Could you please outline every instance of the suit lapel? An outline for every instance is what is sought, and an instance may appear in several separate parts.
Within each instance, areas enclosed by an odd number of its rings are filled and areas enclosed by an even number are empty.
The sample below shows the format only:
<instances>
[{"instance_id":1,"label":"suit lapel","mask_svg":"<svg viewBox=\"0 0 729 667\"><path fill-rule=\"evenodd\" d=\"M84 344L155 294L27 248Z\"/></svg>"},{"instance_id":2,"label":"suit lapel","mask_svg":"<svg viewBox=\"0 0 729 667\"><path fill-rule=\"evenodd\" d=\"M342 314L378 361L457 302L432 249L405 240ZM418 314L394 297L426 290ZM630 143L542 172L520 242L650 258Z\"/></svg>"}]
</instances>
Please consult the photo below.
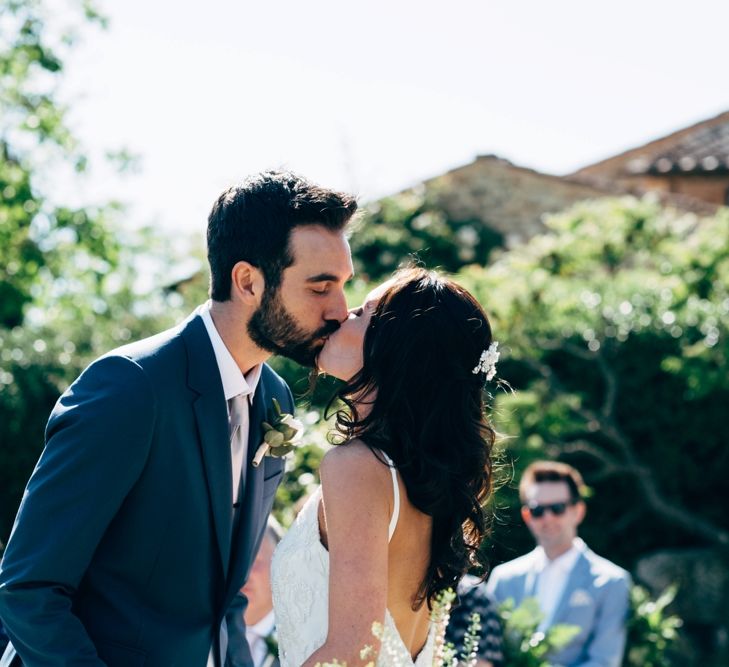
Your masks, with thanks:
<instances>
[{"instance_id":1,"label":"suit lapel","mask_svg":"<svg viewBox=\"0 0 729 667\"><path fill-rule=\"evenodd\" d=\"M569 604L573 594L577 590L581 588L590 589L591 585L590 570L589 562L584 553L581 553L573 568L569 575L558 604L550 620L550 626L564 621L569 611Z\"/></svg>"},{"instance_id":2,"label":"suit lapel","mask_svg":"<svg viewBox=\"0 0 729 667\"><path fill-rule=\"evenodd\" d=\"M522 600L526 598L537 596L537 578L536 563L538 551L535 548L529 555L532 561L529 567L528 567L524 581L524 589L522 597Z\"/></svg>"},{"instance_id":3,"label":"suit lapel","mask_svg":"<svg viewBox=\"0 0 729 667\"><path fill-rule=\"evenodd\" d=\"M224 577L227 577L231 540L232 504L232 470L226 402L214 352L203 322L199 316L194 316L181 331L188 350L188 384L198 394L193 403L193 408L196 419L212 513Z\"/></svg>"}]
</instances>

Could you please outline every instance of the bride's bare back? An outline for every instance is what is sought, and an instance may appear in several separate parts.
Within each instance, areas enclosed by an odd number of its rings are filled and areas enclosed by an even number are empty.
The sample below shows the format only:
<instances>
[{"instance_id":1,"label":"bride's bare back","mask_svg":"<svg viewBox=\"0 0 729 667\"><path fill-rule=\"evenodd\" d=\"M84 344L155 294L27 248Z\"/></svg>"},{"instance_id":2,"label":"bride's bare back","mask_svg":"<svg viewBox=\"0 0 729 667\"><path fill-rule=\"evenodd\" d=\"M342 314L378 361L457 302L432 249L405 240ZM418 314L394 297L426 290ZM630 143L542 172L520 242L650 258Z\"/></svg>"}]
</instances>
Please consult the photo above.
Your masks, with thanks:
<instances>
[{"instance_id":1,"label":"bride's bare back","mask_svg":"<svg viewBox=\"0 0 729 667\"><path fill-rule=\"evenodd\" d=\"M361 441L352 441L333 450L326 455L321 467L323 501L319 507L319 527L323 545L330 551L331 562L330 581L330 640L344 646L347 641L344 636L361 636L367 633L366 641L352 646L372 643L371 628L372 619L382 619L387 608L410 655L415 658L427 642L430 627L428 606L423 604L413 611L413 605L429 565L432 519L415 508L410 502L402 479L397 475L399 494L399 509L397 522L392 538L388 543L388 530L395 508L395 496L391 469L386 465ZM359 612L350 616L347 612L353 601L359 599ZM385 567L388 576L383 577Z\"/></svg>"},{"instance_id":2,"label":"bride's bare back","mask_svg":"<svg viewBox=\"0 0 729 667\"><path fill-rule=\"evenodd\" d=\"M400 493L400 509L398 523L389 546L388 555L388 607L403 640L413 656L417 654L423 646L428 634L430 614L427 603L423 603L417 610L413 612L413 604L427 571L430 558L432 519L418 510L410 502L403 482L398 474L398 482Z\"/></svg>"}]
</instances>

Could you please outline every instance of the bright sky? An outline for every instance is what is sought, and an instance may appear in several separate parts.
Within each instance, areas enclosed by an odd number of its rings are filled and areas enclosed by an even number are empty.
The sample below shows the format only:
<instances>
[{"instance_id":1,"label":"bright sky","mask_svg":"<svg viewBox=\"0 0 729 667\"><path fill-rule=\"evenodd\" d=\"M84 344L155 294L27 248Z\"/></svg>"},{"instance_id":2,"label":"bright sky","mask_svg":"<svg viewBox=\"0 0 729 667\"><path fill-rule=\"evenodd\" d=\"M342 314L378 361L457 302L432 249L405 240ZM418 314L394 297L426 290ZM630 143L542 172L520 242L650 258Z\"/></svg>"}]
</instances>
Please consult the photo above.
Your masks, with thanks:
<instances>
[{"instance_id":1,"label":"bright sky","mask_svg":"<svg viewBox=\"0 0 729 667\"><path fill-rule=\"evenodd\" d=\"M234 1L108 0L101 5L111 21L108 32L91 29L67 67L67 90L73 101L73 126L92 152L124 146L141 156L141 174L123 179L97 171L79 197L116 196L131 204L129 222L157 222L168 228L202 231L211 204L222 189L252 172L285 165L325 185L354 191L365 201L399 190L473 160L477 154L495 153L521 165L553 173L564 173L729 109L727 32L729 3L719 0L573 0L492 2L371 0L366 3L319 0Z\"/></svg>"}]
</instances>

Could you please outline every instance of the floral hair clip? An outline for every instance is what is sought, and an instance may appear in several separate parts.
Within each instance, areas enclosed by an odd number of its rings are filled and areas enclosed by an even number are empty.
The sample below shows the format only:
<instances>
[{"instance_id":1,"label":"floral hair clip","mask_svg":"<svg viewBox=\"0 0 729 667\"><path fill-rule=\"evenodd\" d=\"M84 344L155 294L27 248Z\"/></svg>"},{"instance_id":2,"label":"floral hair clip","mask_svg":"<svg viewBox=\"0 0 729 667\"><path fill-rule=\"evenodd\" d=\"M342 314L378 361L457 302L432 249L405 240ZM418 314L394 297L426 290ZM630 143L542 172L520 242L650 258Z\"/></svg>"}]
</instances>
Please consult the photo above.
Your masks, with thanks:
<instances>
[{"instance_id":1,"label":"floral hair clip","mask_svg":"<svg viewBox=\"0 0 729 667\"><path fill-rule=\"evenodd\" d=\"M498 351L498 342L492 342L488 349L484 350L481 355L478 363L472 371L473 375L482 372L486 374L486 380L488 381L492 379L496 373L496 364L499 359L500 355Z\"/></svg>"}]
</instances>

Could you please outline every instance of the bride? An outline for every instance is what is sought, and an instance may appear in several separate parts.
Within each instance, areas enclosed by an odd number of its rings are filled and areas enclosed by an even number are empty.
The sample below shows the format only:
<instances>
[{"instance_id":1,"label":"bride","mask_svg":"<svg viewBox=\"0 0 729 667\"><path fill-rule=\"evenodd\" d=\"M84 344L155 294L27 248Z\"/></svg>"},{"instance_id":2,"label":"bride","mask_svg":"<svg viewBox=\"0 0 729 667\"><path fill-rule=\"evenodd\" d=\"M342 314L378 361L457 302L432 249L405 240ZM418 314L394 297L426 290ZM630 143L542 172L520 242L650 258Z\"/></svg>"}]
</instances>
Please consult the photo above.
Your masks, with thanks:
<instances>
[{"instance_id":1,"label":"bride","mask_svg":"<svg viewBox=\"0 0 729 667\"><path fill-rule=\"evenodd\" d=\"M394 278L375 289L328 340L317 361L320 370L346 381L338 396L347 407L337 413L337 428L346 441L326 454L320 467L321 486L309 499L273 556L272 586L282 667L307 667L336 660L352 666L364 664L359 651L368 644L379 653L376 665L432 665L435 641L428 609L439 591L454 587L468 568L479 563L477 550L487 530L482 507L491 489L491 448L495 436L484 415L484 382L492 377L497 354L488 319L475 299L462 287L435 273L413 268L400 271ZM385 628L383 645L371 632L375 620Z\"/></svg>"}]
</instances>

